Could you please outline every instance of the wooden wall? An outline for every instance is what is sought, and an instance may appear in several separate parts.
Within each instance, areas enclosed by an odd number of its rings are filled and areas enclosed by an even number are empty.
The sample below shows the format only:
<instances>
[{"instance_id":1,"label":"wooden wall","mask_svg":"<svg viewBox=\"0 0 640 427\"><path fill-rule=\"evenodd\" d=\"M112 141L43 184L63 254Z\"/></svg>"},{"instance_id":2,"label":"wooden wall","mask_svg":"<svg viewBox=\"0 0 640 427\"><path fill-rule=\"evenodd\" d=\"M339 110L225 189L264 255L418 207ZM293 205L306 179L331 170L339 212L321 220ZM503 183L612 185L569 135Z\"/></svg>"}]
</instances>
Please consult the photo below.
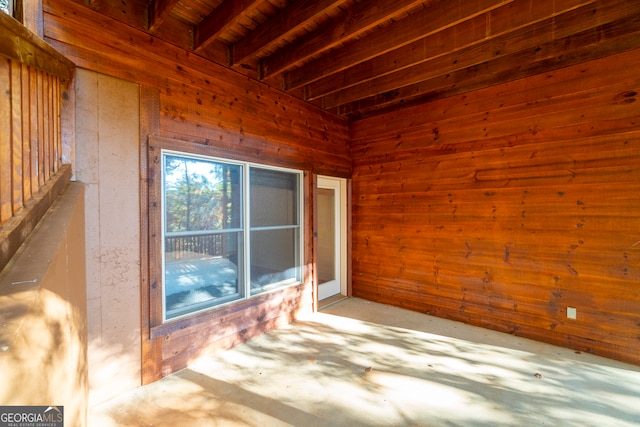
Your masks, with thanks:
<instances>
[{"instance_id":1,"label":"wooden wall","mask_svg":"<svg viewBox=\"0 0 640 427\"><path fill-rule=\"evenodd\" d=\"M70 0L44 0L45 18L45 39L78 66L136 83L159 92L159 104L155 107L159 116L156 132L163 136L210 145L226 151L233 157L270 164L300 168L318 173L346 177L350 175L351 163L348 149L348 122L253 80L119 22L100 15L89 8Z\"/></svg>"},{"instance_id":2,"label":"wooden wall","mask_svg":"<svg viewBox=\"0 0 640 427\"><path fill-rule=\"evenodd\" d=\"M46 39L79 66L140 84L141 90L142 266L148 265L149 253L158 247L157 237L147 228L154 218L148 207L148 135L232 158L301 169L307 172L307 193L311 193L311 173L353 178L353 295L638 363L638 327L640 318L640 168L639 132L640 50L625 53L357 122L351 124L352 153L348 152L348 123L170 44L104 17L71 0L44 0ZM152 267L142 271L145 382L182 367L204 347L232 345L274 326L298 308L306 288L292 288L277 301L263 298L216 311L180 328L150 331L147 321L151 304L147 290L157 276ZM577 320L566 319L566 306L577 307ZM307 243L311 240L307 217Z\"/></svg>"},{"instance_id":3,"label":"wooden wall","mask_svg":"<svg viewBox=\"0 0 640 427\"><path fill-rule=\"evenodd\" d=\"M640 125L640 49L450 98L395 113L355 122L352 127L353 185L353 295L638 364L640 359ZM568 306L577 308L577 320L567 319Z\"/></svg>"},{"instance_id":4,"label":"wooden wall","mask_svg":"<svg viewBox=\"0 0 640 427\"><path fill-rule=\"evenodd\" d=\"M158 229L159 210L152 200L158 185L153 164L154 150L164 146L229 158L305 170L306 197L305 237L308 245L311 240L311 184L314 173L346 177L351 175L351 161L348 146L348 122L310 106L303 102L126 25L100 15L82 4L68 0L45 0L45 39L80 67L140 84L140 145L142 282L132 285L141 287L143 382L149 382L186 366L190 360L206 352L229 347L292 319L300 308L310 309L311 280L309 274L304 284L167 324L153 327L149 322L161 302L150 293L150 287L160 283L160 270L156 262L160 245ZM312 255L307 249L305 261L311 265Z\"/></svg>"}]
</instances>

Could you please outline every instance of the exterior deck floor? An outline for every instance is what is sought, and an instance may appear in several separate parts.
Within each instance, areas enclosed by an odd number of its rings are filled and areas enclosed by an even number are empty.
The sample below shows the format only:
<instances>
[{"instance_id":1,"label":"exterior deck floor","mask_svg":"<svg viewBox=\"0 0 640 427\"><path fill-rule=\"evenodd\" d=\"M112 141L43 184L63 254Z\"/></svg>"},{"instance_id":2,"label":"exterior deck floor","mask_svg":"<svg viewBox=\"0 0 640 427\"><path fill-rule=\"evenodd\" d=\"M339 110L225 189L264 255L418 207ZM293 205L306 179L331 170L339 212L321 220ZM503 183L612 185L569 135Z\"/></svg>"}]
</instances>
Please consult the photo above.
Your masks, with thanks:
<instances>
[{"instance_id":1,"label":"exterior deck floor","mask_svg":"<svg viewBox=\"0 0 640 427\"><path fill-rule=\"evenodd\" d=\"M266 334L236 348L196 362L191 367L150 385L139 388L93 408L89 415L89 426L463 426L640 426L640 367L488 330L354 298L343 300L289 326Z\"/></svg>"}]
</instances>

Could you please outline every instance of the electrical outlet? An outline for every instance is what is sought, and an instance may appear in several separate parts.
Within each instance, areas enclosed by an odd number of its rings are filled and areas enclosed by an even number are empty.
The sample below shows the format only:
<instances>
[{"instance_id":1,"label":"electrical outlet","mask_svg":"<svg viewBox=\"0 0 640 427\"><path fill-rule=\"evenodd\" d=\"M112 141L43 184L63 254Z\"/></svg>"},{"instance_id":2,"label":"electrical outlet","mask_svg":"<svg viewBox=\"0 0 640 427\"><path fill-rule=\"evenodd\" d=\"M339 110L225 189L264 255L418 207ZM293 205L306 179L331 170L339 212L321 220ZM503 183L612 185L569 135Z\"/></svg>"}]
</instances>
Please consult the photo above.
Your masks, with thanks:
<instances>
[{"instance_id":1,"label":"electrical outlet","mask_svg":"<svg viewBox=\"0 0 640 427\"><path fill-rule=\"evenodd\" d=\"M573 307L567 307L567 318L575 320L577 317L577 309Z\"/></svg>"}]
</instances>

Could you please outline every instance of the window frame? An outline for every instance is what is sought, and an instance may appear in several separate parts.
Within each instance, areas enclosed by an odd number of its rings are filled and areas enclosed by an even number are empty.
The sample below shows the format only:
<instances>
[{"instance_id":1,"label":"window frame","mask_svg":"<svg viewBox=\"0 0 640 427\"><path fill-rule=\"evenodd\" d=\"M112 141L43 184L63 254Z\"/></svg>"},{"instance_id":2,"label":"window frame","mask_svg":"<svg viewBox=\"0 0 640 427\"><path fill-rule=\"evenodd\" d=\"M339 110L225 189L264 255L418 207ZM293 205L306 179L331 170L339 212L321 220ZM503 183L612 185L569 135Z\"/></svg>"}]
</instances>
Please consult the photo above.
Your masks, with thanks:
<instances>
[{"instance_id":1,"label":"window frame","mask_svg":"<svg viewBox=\"0 0 640 427\"><path fill-rule=\"evenodd\" d=\"M201 315L206 315L226 307L255 299L283 289L301 285L305 282L305 214L304 210L305 174L303 170L234 159L189 151L179 148L158 147L160 151L159 156L160 162L158 193L160 206L159 231L159 258L161 265L159 273L160 285L160 291L158 295L161 299L161 303L159 323L151 321L151 326L160 327L179 321L185 321L189 322ZM203 303L201 308L174 316L167 317L166 301L166 256L165 249L166 239L165 162L166 156L171 156L237 166L241 167L241 229L206 230L202 233L209 233L213 231L217 233L241 233L242 248L238 248L243 251L242 273L238 272L238 278L243 278L242 283L238 283L238 289L239 297L213 304ZM296 277L291 281L280 286L274 286L269 290L270 285L263 287L261 291L254 293L252 289L251 278L251 240L252 232L274 229L291 229L295 231L297 248L293 253L295 261ZM291 174L296 177L296 219L297 225L273 226L251 226L251 169L271 170ZM154 306L154 298L151 296L150 305Z\"/></svg>"}]
</instances>

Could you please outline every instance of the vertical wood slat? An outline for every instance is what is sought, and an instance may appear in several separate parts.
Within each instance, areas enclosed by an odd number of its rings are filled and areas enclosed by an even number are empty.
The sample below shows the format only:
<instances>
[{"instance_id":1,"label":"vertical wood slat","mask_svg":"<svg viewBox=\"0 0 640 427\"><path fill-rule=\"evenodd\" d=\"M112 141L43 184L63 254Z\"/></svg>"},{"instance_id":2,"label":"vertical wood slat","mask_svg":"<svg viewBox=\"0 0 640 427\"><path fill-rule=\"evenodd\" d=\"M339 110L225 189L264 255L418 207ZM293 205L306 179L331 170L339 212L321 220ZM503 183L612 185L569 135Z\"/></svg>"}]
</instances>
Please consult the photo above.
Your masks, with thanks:
<instances>
[{"instance_id":1,"label":"vertical wood slat","mask_svg":"<svg viewBox=\"0 0 640 427\"><path fill-rule=\"evenodd\" d=\"M32 195L31 180L31 141L30 90L30 72L29 67L23 64L21 67L21 104L22 150L22 180L23 202L25 203L30 200Z\"/></svg>"},{"instance_id":2,"label":"vertical wood slat","mask_svg":"<svg viewBox=\"0 0 640 427\"><path fill-rule=\"evenodd\" d=\"M57 168L58 150L58 138L56 137L57 127L58 121L59 123L58 112L56 106L56 78L53 76L49 76L50 84L50 95L49 101L51 105L50 110L50 124L51 145L52 147L51 156L50 172L52 175Z\"/></svg>"},{"instance_id":3,"label":"vertical wood slat","mask_svg":"<svg viewBox=\"0 0 640 427\"><path fill-rule=\"evenodd\" d=\"M44 73L40 71L36 71L36 76L37 118L36 120L38 124L37 143L37 151L38 155L37 170L38 188L44 185L44 171L43 169L45 162L44 156L45 150L43 142L45 137L45 126L46 128L44 110L44 89L43 91L44 83Z\"/></svg>"},{"instance_id":4,"label":"vertical wood slat","mask_svg":"<svg viewBox=\"0 0 640 427\"><path fill-rule=\"evenodd\" d=\"M52 96L53 110L53 114L52 119L53 125L54 153L54 162L52 172L53 173L58 170L61 164L61 157L62 149L61 142L62 138L61 125L61 83L58 77L52 76L53 84L53 92Z\"/></svg>"},{"instance_id":5,"label":"vertical wood slat","mask_svg":"<svg viewBox=\"0 0 640 427\"><path fill-rule=\"evenodd\" d=\"M30 146L31 163L31 167L30 171L31 175L30 179L31 183L31 193L34 194L39 190L39 171L39 153L38 146L40 125L38 119L38 71L30 68L29 75L29 95L30 111L29 116L30 130L29 134L30 138L29 142Z\"/></svg>"},{"instance_id":6,"label":"vertical wood slat","mask_svg":"<svg viewBox=\"0 0 640 427\"><path fill-rule=\"evenodd\" d=\"M44 112L43 110L44 124L44 138L42 142L45 148L44 158L43 159L44 179L45 183L50 178L51 162L52 151L51 148L51 122L50 124L51 116L51 97L50 76L43 72L43 82L44 86L43 91L43 104Z\"/></svg>"},{"instance_id":7,"label":"vertical wood slat","mask_svg":"<svg viewBox=\"0 0 640 427\"><path fill-rule=\"evenodd\" d=\"M310 250L306 251L307 257L304 264L307 265L306 272L310 277L305 278L305 282L318 283L318 270L317 266L318 258L317 254L318 242L317 234L312 231L318 229L318 208L317 204L312 202L317 201L318 186L318 175L314 174L310 179L305 179L312 181L306 186L304 206L306 207L305 230L306 240L312 242ZM315 286L312 298L313 310L315 312L319 311L319 306L318 287Z\"/></svg>"},{"instance_id":8,"label":"vertical wood slat","mask_svg":"<svg viewBox=\"0 0 640 427\"><path fill-rule=\"evenodd\" d=\"M71 176L71 167L61 164L62 141L61 130L62 84L69 82L73 75L74 64L28 30L20 23L6 14L0 12L0 271L7 265L26 237L33 229L59 194L64 190Z\"/></svg>"},{"instance_id":9,"label":"vertical wood slat","mask_svg":"<svg viewBox=\"0 0 640 427\"><path fill-rule=\"evenodd\" d=\"M56 89L59 87L59 83L56 77L51 75L47 75L49 88L48 93L49 112L47 121L49 124L49 135L50 155L48 156L49 164L48 172L50 176L54 174L58 167L59 148L58 145L59 140L58 133L59 117L57 105L59 101L59 96Z\"/></svg>"},{"instance_id":10,"label":"vertical wood slat","mask_svg":"<svg viewBox=\"0 0 640 427\"><path fill-rule=\"evenodd\" d=\"M140 234L141 238L141 246L140 250L141 260L141 315L142 323L141 331L142 343L141 373L143 385L162 378L162 340L151 338L150 333L151 323L154 317L150 302L150 277L157 277L158 273L151 270L159 268L158 264L149 260L157 260L157 245L150 244L149 228L154 226L150 221L150 213L152 196L149 191L149 136L159 133L160 111L159 91L145 86L141 86L140 93L140 200L147 202L140 204L141 226Z\"/></svg>"},{"instance_id":11,"label":"vertical wood slat","mask_svg":"<svg viewBox=\"0 0 640 427\"><path fill-rule=\"evenodd\" d=\"M12 216L11 195L11 149L11 108L10 61L4 59L0 59L0 159L0 224L4 223Z\"/></svg>"},{"instance_id":12,"label":"vertical wood slat","mask_svg":"<svg viewBox=\"0 0 640 427\"><path fill-rule=\"evenodd\" d=\"M0 225L5 223L15 215L61 167L62 144L60 118L61 98L61 79L12 59L2 58L0 62Z\"/></svg>"},{"instance_id":13,"label":"vertical wood slat","mask_svg":"<svg viewBox=\"0 0 640 427\"><path fill-rule=\"evenodd\" d=\"M47 74L41 71L38 71L38 82L39 86L38 91L38 118L38 123L40 123L39 141L38 145L40 158L40 170L38 176L38 182L42 187L49 177L49 146L47 143L49 132L49 107L48 96L49 86L47 83Z\"/></svg>"},{"instance_id":14,"label":"vertical wood slat","mask_svg":"<svg viewBox=\"0 0 640 427\"><path fill-rule=\"evenodd\" d=\"M22 113L21 64L11 61L11 68L10 76L11 84L11 108L12 122L11 133L12 178L12 215L23 207L23 178L22 159L23 155L22 150Z\"/></svg>"},{"instance_id":15,"label":"vertical wood slat","mask_svg":"<svg viewBox=\"0 0 640 427\"><path fill-rule=\"evenodd\" d=\"M58 120L56 106L56 98L55 100L56 92L55 90L56 82L55 76L47 75L49 88L48 92L49 94L48 98L49 110L48 118L49 128L49 135L50 155L48 156L49 162L49 174L52 176L56 169L57 159L57 149L56 126Z\"/></svg>"}]
</instances>

